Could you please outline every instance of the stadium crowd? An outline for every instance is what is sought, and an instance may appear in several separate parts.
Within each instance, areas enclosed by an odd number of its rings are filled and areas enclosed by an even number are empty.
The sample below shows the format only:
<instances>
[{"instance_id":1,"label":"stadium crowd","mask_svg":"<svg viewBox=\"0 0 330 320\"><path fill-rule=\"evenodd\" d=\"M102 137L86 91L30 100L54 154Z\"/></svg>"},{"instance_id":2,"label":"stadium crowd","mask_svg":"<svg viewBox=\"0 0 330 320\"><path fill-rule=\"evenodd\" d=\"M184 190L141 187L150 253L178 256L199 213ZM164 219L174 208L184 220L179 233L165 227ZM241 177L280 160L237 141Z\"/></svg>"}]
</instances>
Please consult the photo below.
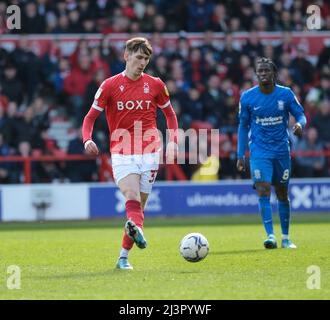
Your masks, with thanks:
<instances>
[{"instance_id":1,"label":"stadium crowd","mask_svg":"<svg viewBox=\"0 0 330 320\"><path fill-rule=\"evenodd\" d=\"M0 155L82 154L84 151L80 136L80 127L83 118L92 104L95 92L104 79L123 70L125 65L121 52L106 35L125 31L134 34L148 31L155 52L146 72L159 77L166 83L171 96L172 104L178 116L179 126L184 129L204 127L221 129L221 148L225 156L221 158L218 179L242 177L235 170L236 152L237 113L240 92L256 84L254 62L257 56L265 56L273 59L278 68L278 82L292 88L305 109L308 125L303 137L298 139L292 135L292 145L294 152L315 150L317 155L294 157L294 176L329 176L329 159L318 151L330 150L330 47L325 47L313 61L305 44L293 45L291 32L304 30L304 14L308 1L279 1L267 0L252 2L247 0L225 1L198 0L194 1L131 1L127 0L109 1L54 1L41 0L37 1L10 1L23 7L22 29L17 31L22 34L13 51L0 48ZM32 162L33 182L72 181L96 181L98 177L96 161L78 163L48 162ZM60 48L59 41L53 41L43 56L35 55L31 43L24 35L34 33L101 33L105 36L100 43L90 42L82 37L72 54L64 55ZM22 182L22 163L0 162L0 183ZM108 152L107 126L103 115L96 124L95 139L103 152ZM57 123L63 121L68 124L67 144L61 146L52 134ZM281 31L283 35L281 43L275 45L263 43L259 31ZM322 6L324 30L330 30L330 9L326 1L315 1ZM203 41L198 45L192 46L187 32L204 32ZM250 31L247 42L236 43L232 35L237 31ZM177 40L165 43L161 32L177 32ZM194 177L195 166L182 166L188 178ZM214 32L225 32L224 41L214 40ZM7 3L0 0L0 16L4 16ZM160 112L159 119L160 127L164 129L166 124ZM10 32L1 24L0 33Z\"/></svg>"},{"instance_id":2,"label":"stadium crowd","mask_svg":"<svg viewBox=\"0 0 330 320\"><path fill-rule=\"evenodd\" d=\"M257 1L247 0L136 0L64 0L57 1L49 0L12 0L10 1L0 1L0 17L6 17L6 6L16 4L22 8L22 28L18 30L8 30L4 19L0 19L0 34L10 32L31 34L42 33L64 34L69 33L92 33L97 32L105 34L113 33L162 32L176 32L183 30L190 32L202 32L210 29L217 32L256 31L303 31L305 26L306 7L312 3L308 0L261 0ZM326 30L330 29L330 7L328 2L324 0L315 0L312 4L321 6L324 19L322 28Z\"/></svg>"}]
</instances>

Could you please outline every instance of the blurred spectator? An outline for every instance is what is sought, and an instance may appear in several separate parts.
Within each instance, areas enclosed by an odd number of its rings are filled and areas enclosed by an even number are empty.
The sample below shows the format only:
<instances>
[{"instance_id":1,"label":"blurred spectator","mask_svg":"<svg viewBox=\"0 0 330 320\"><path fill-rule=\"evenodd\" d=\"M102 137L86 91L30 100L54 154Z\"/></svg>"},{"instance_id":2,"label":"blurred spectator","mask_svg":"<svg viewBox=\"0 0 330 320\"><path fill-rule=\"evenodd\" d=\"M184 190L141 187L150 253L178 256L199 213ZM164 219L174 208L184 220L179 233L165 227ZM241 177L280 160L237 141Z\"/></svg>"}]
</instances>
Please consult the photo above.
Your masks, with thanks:
<instances>
[{"instance_id":1,"label":"blurred spectator","mask_svg":"<svg viewBox=\"0 0 330 320\"><path fill-rule=\"evenodd\" d=\"M98 33L98 31L96 25L95 20L93 20L93 17L89 16L87 17L85 17L82 21L82 33Z\"/></svg>"},{"instance_id":2,"label":"blurred spectator","mask_svg":"<svg viewBox=\"0 0 330 320\"><path fill-rule=\"evenodd\" d=\"M320 82L319 90L320 94L320 96L319 96L321 100L329 100L330 102L330 74L328 75L324 74L326 75L321 75Z\"/></svg>"},{"instance_id":3,"label":"blurred spectator","mask_svg":"<svg viewBox=\"0 0 330 320\"><path fill-rule=\"evenodd\" d=\"M35 34L44 33L46 28L45 20L45 16L38 13L37 8L37 4L32 1L30 1L26 3L22 12L21 33L30 34Z\"/></svg>"},{"instance_id":4,"label":"blurred spectator","mask_svg":"<svg viewBox=\"0 0 330 320\"><path fill-rule=\"evenodd\" d=\"M241 22L238 17L234 17L230 19L229 24L229 32L233 33L236 32L242 31Z\"/></svg>"},{"instance_id":5,"label":"blurred spectator","mask_svg":"<svg viewBox=\"0 0 330 320\"><path fill-rule=\"evenodd\" d=\"M316 109L318 104L323 100L330 100L330 75L321 75L320 81L318 86L312 87L308 90L306 97L306 101Z\"/></svg>"},{"instance_id":6,"label":"blurred spectator","mask_svg":"<svg viewBox=\"0 0 330 320\"><path fill-rule=\"evenodd\" d=\"M83 116L82 111L83 97L85 92L88 85L92 79L93 75L90 69L91 65L91 60L89 55L85 53L81 53L78 58L78 67L72 69L68 76L64 80L64 91L69 97L70 107L68 111L69 115L73 116L77 123L81 123Z\"/></svg>"},{"instance_id":7,"label":"blurred spectator","mask_svg":"<svg viewBox=\"0 0 330 320\"><path fill-rule=\"evenodd\" d=\"M283 32L282 37L282 43L279 45L275 47L275 52L276 56L280 56L284 53L288 53L292 59L293 58L296 56L296 47L293 43L292 39L292 35L290 32L286 31L287 32Z\"/></svg>"},{"instance_id":8,"label":"blurred spectator","mask_svg":"<svg viewBox=\"0 0 330 320\"><path fill-rule=\"evenodd\" d=\"M25 177L24 166L23 162L13 162L11 169L11 182L14 183L22 183L25 181ZM31 146L29 142L24 140L21 140L17 145L17 150L15 154L15 155L23 157L27 157L31 155ZM33 161L31 164L31 172L32 182L38 182L38 181L36 177L35 167L36 165Z\"/></svg>"},{"instance_id":9,"label":"blurred spectator","mask_svg":"<svg viewBox=\"0 0 330 320\"><path fill-rule=\"evenodd\" d=\"M39 123L40 119L36 118L35 117L34 109L31 105L30 107L26 108L22 116L18 118L18 141L24 141L28 142L31 148L43 149L43 142L41 138L42 129L44 125L47 126L47 123Z\"/></svg>"},{"instance_id":10,"label":"blurred spectator","mask_svg":"<svg viewBox=\"0 0 330 320\"><path fill-rule=\"evenodd\" d=\"M234 1L237 2L232 5L235 6L235 5L241 8L241 10L239 10L239 18L241 22L243 29L248 31L252 30L251 29L253 18L253 12L252 10L250 1L246 0L242 0L244 1ZM237 9L238 8L235 8L235 12Z\"/></svg>"},{"instance_id":11,"label":"blurred spectator","mask_svg":"<svg viewBox=\"0 0 330 320\"><path fill-rule=\"evenodd\" d=\"M221 48L219 43L220 42L216 40L214 36L214 32L212 30L208 30L204 32L203 37L203 41L201 45L200 44L200 48L203 54L206 54L207 52L211 52L216 59L217 57L217 61L220 57L220 52ZM186 39L187 44L188 42L188 48L189 46L189 42L187 38ZM185 56L182 58L186 58Z\"/></svg>"},{"instance_id":12,"label":"blurred spectator","mask_svg":"<svg viewBox=\"0 0 330 320\"><path fill-rule=\"evenodd\" d=\"M269 31L268 28L269 28L268 23L266 19L266 17L261 15L262 16L258 16L254 21L253 19L253 25L252 30L254 30L258 32L264 32Z\"/></svg>"},{"instance_id":13,"label":"blurred spectator","mask_svg":"<svg viewBox=\"0 0 330 320\"><path fill-rule=\"evenodd\" d=\"M0 99L0 132L2 132L2 130L6 127L7 123L6 110L7 105L5 105Z\"/></svg>"},{"instance_id":14,"label":"blurred spectator","mask_svg":"<svg viewBox=\"0 0 330 320\"><path fill-rule=\"evenodd\" d=\"M61 34L70 33L70 23L69 16L67 15L60 15L58 18L57 23L55 23L53 27L51 27L53 33L57 34Z\"/></svg>"},{"instance_id":15,"label":"blurred spectator","mask_svg":"<svg viewBox=\"0 0 330 320\"><path fill-rule=\"evenodd\" d=\"M153 22L155 15L156 17L157 9L154 3L147 3L145 7L143 18L142 31L145 32L152 32L153 30Z\"/></svg>"},{"instance_id":16,"label":"blurred spectator","mask_svg":"<svg viewBox=\"0 0 330 320\"><path fill-rule=\"evenodd\" d=\"M218 32L228 32L229 30L229 28L227 18L226 8L224 4L216 4L214 7L214 9L212 17L212 30Z\"/></svg>"},{"instance_id":17,"label":"blurred spectator","mask_svg":"<svg viewBox=\"0 0 330 320\"><path fill-rule=\"evenodd\" d=\"M292 86L293 82L290 72L288 68L283 68L279 69L277 77L280 84L285 85L283 86L288 86L288 87Z\"/></svg>"},{"instance_id":18,"label":"blurred spectator","mask_svg":"<svg viewBox=\"0 0 330 320\"><path fill-rule=\"evenodd\" d=\"M199 48L191 48L188 60L184 65L185 65L185 79L189 81L190 80L195 83L200 83L205 80L204 79L205 74L204 73L205 68L204 67L204 62L201 51Z\"/></svg>"},{"instance_id":19,"label":"blurred spectator","mask_svg":"<svg viewBox=\"0 0 330 320\"><path fill-rule=\"evenodd\" d=\"M96 172L97 172L96 160L90 160L86 161L67 161L67 176L71 182L93 182L97 181L98 177ZM81 154L81 155L85 154L85 150L83 144L81 143L82 137L81 128L77 128L79 129L75 129L75 137L69 143L67 153L70 154Z\"/></svg>"},{"instance_id":20,"label":"blurred spectator","mask_svg":"<svg viewBox=\"0 0 330 320\"><path fill-rule=\"evenodd\" d=\"M190 121L202 119L203 113L203 105L200 92L199 92L197 88L193 87L189 89L188 93L188 97L184 104L183 108L184 112L185 113L190 115Z\"/></svg>"},{"instance_id":21,"label":"blurred spectator","mask_svg":"<svg viewBox=\"0 0 330 320\"><path fill-rule=\"evenodd\" d=\"M0 184L7 183L11 182L10 181L10 174L12 167L12 163L8 162L0 162ZM0 155L1 157L5 157L10 155L10 150L9 146L5 143L4 138L2 133L0 131Z\"/></svg>"},{"instance_id":22,"label":"blurred spectator","mask_svg":"<svg viewBox=\"0 0 330 320\"><path fill-rule=\"evenodd\" d=\"M207 88L203 95L203 99L204 119L211 123L215 128L219 128L223 122L225 117L225 105L224 107L225 94L220 88L220 78L216 75L212 75L209 79L207 84Z\"/></svg>"},{"instance_id":23,"label":"blurred spectator","mask_svg":"<svg viewBox=\"0 0 330 320\"><path fill-rule=\"evenodd\" d=\"M7 29L6 18L7 18L6 13L7 7L6 3L1 1L0 4L0 34L4 34L8 32L9 30Z\"/></svg>"},{"instance_id":24,"label":"blurred spectator","mask_svg":"<svg viewBox=\"0 0 330 320\"><path fill-rule=\"evenodd\" d=\"M89 82L87 86L84 94L83 105L82 110L83 108L83 115L85 116L92 105L94 101L94 98L95 94L102 83L107 77L106 70L105 70L101 68L94 73L93 79Z\"/></svg>"},{"instance_id":25,"label":"blurred spectator","mask_svg":"<svg viewBox=\"0 0 330 320\"><path fill-rule=\"evenodd\" d=\"M297 52L297 56L293 59L291 63L291 67L295 70L295 73L294 82L302 86L307 84L311 84L314 80L315 75L315 71L313 66L307 59L307 54L305 49L301 47L302 48L298 48Z\"/></svg>"},{"instance_id":26,"label":"blurred spectator","mask_svg":"<svg viewBox=\"0 0 330 320\"><path fill-rule=\"evenodd\" d=\"M279 26L280 30L285 31L291 31L293 28L293 24L291 20L291 13L289 11L285 10L283 12L282 10L281 17L279 22Z\"/></svg>"},{"instance_id":27,"label":"blurred spectator","mask_svg":"<svg viewBox=\"0 0 330 320\"><path fill-rule=\"evenodd\" d=\"M209 0L193 0L188 2L188 13L187 30L191 32L202 31L206 31L204 30L210 29L212 20L213 10L213 1Z\"/></svg>"},{"instance_id":28,"label":"blurred spectator","mask_svg":"<svg viewBox=\"0 0 330 320\"><path fill-rule=\"evenodd\" d=\"M8 145L13 149L17 148L19 141L19 135L20 127L19 129L20 121L17 104L17 103L13 101L8 103L7 112L6 123L2 131L4 136L4 138Z\"/></svg>"},{"instance_id":29,"label":"blurred spectator","mask_svg":"<svg viewBox=\"0 0 330 320\"><path fill-rule=\"evenodd\" d=\"M56 69L53 73L51 77L51 81L54 87L56 94L59 94L63 91L64 87L64 81L70 73L70 64L68 59L64 57L61 57L58 62Z\"/></svg>"},{"instance_id":30,"label":"blurred spectator","mask_svg":"<svg viewBox=\"0 0 330 320\"><path fill-rule=\"evenodd\" d=\"M186 29L186 27L185 23L187 20L187 18L186 1L176 1L160 0L156 0L158 1L154 1L157 5L158 12L160 12L165 17L168 22L167 24L167 28L169 32L175 32L179 30Z\"/></svg>"},{"instance_id":31,"label":"blurred spectator","mask_svg":"<svg viewBox=\"0 0 330 320\"><path fill-rule=\"evenodd\" d=\"M49 107L48 105L42 97L37 97L34 101L31 106L33 113L32 125L35 131L34 132L32 144L33 149L38 149L44 152L45 152L45 147L46 149L44 138L48 129L50 125L49 116Z\"/></svg>"},{"instance_id":32,"label":"blurred spectator","mask_svg":"<svg viewBox=\"0 0 330 320\"><path fill-rule=\"evenodd\" d=\"M295 10L292 15L292 26L293 30L301 32L304 31L305 26L304 24L304 20L302 12L298 10Z\"/></svg>"},{"instance_id":33,"label":"blurred spectator","mask_svg":"<svg viewBox=\"0 0 330 320\"><path fill-rule=\"evenodd\" d=\"M118 55L116 50L113 47L110 53L109 60L110 70L110 74L117 74L121 72L125 69L125 63L124 56L122 55Z\"/></svg>"},{"instance_id":34,"label":"blurred spectator","mask_svg":"<svg viewBox=\"0 0 330 320\"><path fill-rule=\"evenodd\" d=\"M326 145L326 147L330 149L330 132L329 128L330 118L330 100L324 100L320 103L319 110L315 116L312 120L310 125L316 128L318 132L320 140Z\"/></svg>"},{"instance_id":35,"label":"blurred spectator","mask_svg":"<svg viewBox=\"0 0 330 320\"><path fill-rule=\"evenodd\" d=\"M328 73L326 74L330 75L330 46L324 46L318 57L318 59L316 67L322 73Z\"/></svg>"},{"instance_id":36,"label":"blurred spectator","mask_svg":"<svg viewBox=\"0 0 330 320\"><path fill-rule=\"evenodd\" d=\"M179 127L184 129L188 129L190 126L191 118L190 114L185 114L183 110L186 102L188 98L186 92L178 88L175 82L171 79L166 82L166 85L169 91L170 96L171 98L171 102L174 109L178 118ZM162 112L160 112L161 119L163 119L163 124L162 126L160 125L161 128L163 128L163 132L165 132L166 126L165 117L164 117ZM159 122L157 121L158 126ZM158 120L159 118L156 119Z\"/></svg>"},{"instance_id":37,"label":"blurred spectator","mask_svg":"<svg viewBox=\"0 0 330 320\"><path fill-rule=\"evenodd\" d=\"M298 177L321 177L326 175L325 164L326 163L325 158L322 153L323 149L323 145L318 138L318 133L317 129L313 127L309 127L306 131L305 135L297 144L294 149L298 154L295 158L295 170ZM315 154L308 155L304 154L299 155L299 152L315 152Z\"/></svg>"},{"instance_id":38,"label":"blurred spectator","mask_svg":"<svg viewBox=\"0 0 330 320\"><path fill-rule=\"evenodd\" d=\"M72 10L68 13L69 27L68 29L70 33L82 33L83 31L83 29L80 22L81 16L81 12L80 14L79 10L75 9L76 10Z\"/></svg>"},{"instance_id":39,"label":"blurred spectator","mask_svg":"<svg viewBox=\"0 0 330 320\"><path fill-rule=\"evenodd\" d=\"M248 55L251 59L253 62L255 58L262 56L263 50L263 46L260 41L258 33L254 31L253 30L250 34L246 44L243 47L241 52L244 54Z\"/></svg>"},{"instance_id":40,"label":"blurred spectator","mask_svg":"<svg viewBox=\"0 0 330 320\"><path fill-rule=\"evenodd\" d=\"M156 76L159 77L165 81L169 78L168 75L169 70L168 65L168 61L164 55L157 55L159 56L155 57L153 71Z\"/></svg>"},{"instance_id":41,"label":"blurred spectator","mask_svg":"<svg viewBox=\"0 0 330 320\"><path fill-rule=\"evenodd\" d=\"M167 24L166 20L164 16L160 14L157 14L153 19L153 27L152 29L156 32L162 33L167 31Z\"/></svg>"},{"instance_id":42,"label":"blurred spectator","mask_svg":"<svg viewBox=\"0 0 330 320\"><path fill-rule=\"evenodd\" d=\"M227 77L231 78L238 74L238 67L239 63L240 55L239 51L236 50L233 45L233 39L232 34L226 34L224 42L225 47L221 53L221 62L227 67L227 71L226 73Z\"/></svg>"},{"instance_id":43,"label":"blurred spectator","mask_svg":"<svg viewBox=\"0 0 330 320\"><path fill-rule=\"evenodd\" d=\"M263 56L272 60L276 63L277 59L277 57L275 57L274 52L274 47L272 45L268 44L263 47L263 54L262 54Z\"/></svg>"},{"instance_id":44,"label":"blurred spectator","mask_svg":"<svg viewBox=\"0 0 330 320\"><path fill-rule=\"evenodd\" d=\"M27 99L26 103L30 104L34 97L36 93L39 86L40 76L40 71L39 58L31 51L30 47L29 42L26 36L20 36L17 44L14 50L11 52L10 57L17 68L18 72L18 76L23 83L24 83L27 95Z\"/></svg>"},{"instance_id":45,"label":"blurred spectator","mask_svg":"<svg viewBox=\"0 0 330 320\"><path fill-rule=\"evenodd\" d=\"M21 105L23 101L23 96L24 92L23 88L23 84L20 80L17 75L17 68L12 64L8 64L4 66L3 78L2 76L0 83L2 90L2 94L4 94L10 101L14 101L17 105Z\"/></svg>"},{"instance_id":46,"label":"blurred spectator","mask_svg":"<svg viewBox=\"0 0 330 320\"><path fill-rule=\"evenodd\" d=\"M110 77L110 68L106 60L102 57L101 52L99 47L94 47L90 49L91 61L91 62L90 72L93 74L99 70L102 69L105 75L105 79L106 78Z\"/></svg>"}]
</instances>

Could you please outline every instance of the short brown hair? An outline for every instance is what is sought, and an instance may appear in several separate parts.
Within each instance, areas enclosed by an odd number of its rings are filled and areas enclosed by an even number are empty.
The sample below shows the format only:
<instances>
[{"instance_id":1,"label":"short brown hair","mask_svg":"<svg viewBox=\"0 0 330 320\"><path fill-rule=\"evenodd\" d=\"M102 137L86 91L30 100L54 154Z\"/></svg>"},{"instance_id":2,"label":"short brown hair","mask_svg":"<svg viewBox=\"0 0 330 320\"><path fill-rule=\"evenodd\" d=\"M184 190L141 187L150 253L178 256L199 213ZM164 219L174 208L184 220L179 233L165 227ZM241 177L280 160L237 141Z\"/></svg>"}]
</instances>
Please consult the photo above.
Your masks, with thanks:
<instances>
[{"instance_id":1,"label":"short brown hair","mask_svg":"<svg viewBox=\"0 0 330 320\"><path fill-rule=\"evenodd\" d=\"M126 41L125 51L126 50L131 53L134 53L140 50L145 54L149 56L151 56L153 52L152 46L151 45L147 39L142 37L136 37Z\"/></svg>"}]
</instances>

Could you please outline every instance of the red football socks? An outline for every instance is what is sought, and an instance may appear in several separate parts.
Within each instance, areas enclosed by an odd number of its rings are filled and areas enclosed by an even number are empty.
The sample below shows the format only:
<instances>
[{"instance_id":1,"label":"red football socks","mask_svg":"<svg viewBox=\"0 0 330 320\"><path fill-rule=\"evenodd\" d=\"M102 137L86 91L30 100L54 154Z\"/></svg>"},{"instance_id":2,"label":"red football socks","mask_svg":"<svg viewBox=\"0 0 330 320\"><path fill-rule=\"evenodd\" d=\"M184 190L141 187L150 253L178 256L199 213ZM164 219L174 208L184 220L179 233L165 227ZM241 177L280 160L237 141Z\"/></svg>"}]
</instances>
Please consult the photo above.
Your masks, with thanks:
<instances>
[{"instance_id":1,"label":"red football socks","mask_svg":"<svg viewBox=\"0 0 330 320\"><path fill-rule=\"evenodd\" d=\"M125 205L126 207L126 212L127 220L131 219L135 224L141 228L143 228L144 215L143 211L141 207L141 203L139 201L133 200L128 200ZM133 247L134 241L127 236L126 232L124 232L124 236L122 242L122 247L127 250L129 250Z\"/></svg>"}]
</instances>

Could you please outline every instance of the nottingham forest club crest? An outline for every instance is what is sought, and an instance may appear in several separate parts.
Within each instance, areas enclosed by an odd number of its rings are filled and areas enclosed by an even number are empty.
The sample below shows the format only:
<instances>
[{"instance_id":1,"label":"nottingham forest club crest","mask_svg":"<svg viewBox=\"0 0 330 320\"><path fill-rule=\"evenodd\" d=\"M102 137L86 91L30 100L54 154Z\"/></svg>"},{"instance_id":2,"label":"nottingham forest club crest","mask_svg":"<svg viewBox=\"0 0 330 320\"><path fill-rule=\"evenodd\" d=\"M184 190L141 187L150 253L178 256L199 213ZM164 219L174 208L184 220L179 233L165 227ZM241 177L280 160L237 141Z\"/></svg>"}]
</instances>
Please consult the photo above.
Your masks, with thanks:
<instances>
[{"instance_id":1,"label":"nottingham forest club crest","mask_svg":"<svg viewBox=\"0 0 330 320\"><path fill-rule=\"evenodd\" d=\"M148 83L144 83L144 85L143 89L144 93L149 93L150 92L149 85Z\"/></svg>"},{"instance_id":2,"label":"nottingham forest club crest","mask_svg":"<svg viewBox=\"0 0 330 320\"><path fill-rule=\"evenodd\" d=\"M280 100L278 102L278 109L280 110L284 110L284 101Z\"/></svg>"}]
</instances>

